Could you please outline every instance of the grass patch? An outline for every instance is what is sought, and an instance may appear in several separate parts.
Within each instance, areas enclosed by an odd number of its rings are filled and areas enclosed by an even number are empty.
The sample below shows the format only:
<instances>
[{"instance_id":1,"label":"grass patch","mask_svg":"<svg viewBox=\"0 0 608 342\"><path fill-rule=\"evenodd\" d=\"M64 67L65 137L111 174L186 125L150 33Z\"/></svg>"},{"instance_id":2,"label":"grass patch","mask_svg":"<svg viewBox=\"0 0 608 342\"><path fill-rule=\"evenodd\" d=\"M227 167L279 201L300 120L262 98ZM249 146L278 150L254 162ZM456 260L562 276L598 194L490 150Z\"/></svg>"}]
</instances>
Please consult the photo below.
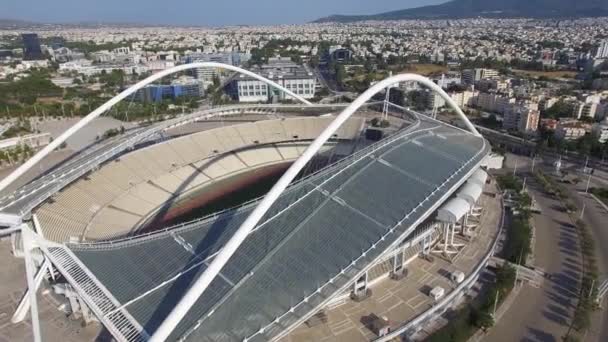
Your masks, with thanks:
<instances>
[{"instance_id":1,"label":"grass patch","mask_svg":"<svg viewBox=\"0 0 608 342\"><path fill-rule=\"evenodd\" d=\"M404 68L400 70L400 73L414 73L419 74L424 76L428 76L440 74L445 73L449 70L447 67L441 65L431 64L408 64Z\"/></svg>"},{"instance_id":2,"label":"grass patch","mask_svg":"<svg viewBox=\"0 0 608 342\"><path fill-rule=\"evenodd\" d=\"M605 204L608 205L608 188L591 188L590 191L593 194Z\"/></svg>"},{"instance_id":3,"label":"grass patch","mask_svg":"<svg viewBox=\"0 0 608 342\"><path fill-rule=\"evenodd\" d=\"M563 78L575 78L578 72L572 71L535 71L515 69L512 72L518 75L522 75L530 77L538 78L542 77L550 79Z\"/></svg>"}]
</instances>

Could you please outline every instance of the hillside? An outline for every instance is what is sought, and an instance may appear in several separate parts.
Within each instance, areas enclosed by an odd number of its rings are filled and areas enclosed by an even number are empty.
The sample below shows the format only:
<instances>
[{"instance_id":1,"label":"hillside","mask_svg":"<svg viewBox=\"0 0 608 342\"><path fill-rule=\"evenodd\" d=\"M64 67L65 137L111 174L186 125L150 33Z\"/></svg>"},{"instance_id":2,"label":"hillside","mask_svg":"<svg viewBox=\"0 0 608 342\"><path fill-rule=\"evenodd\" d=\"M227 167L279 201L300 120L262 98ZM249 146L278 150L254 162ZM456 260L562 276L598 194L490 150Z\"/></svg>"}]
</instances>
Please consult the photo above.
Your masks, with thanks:
<instances>
[{"instance_id":1,"label":"hillside","mask_svg":"<svg viewBox=\"0 0 608 342\"><path fill-rule=\"evenodd\" d=\"M413 8L370 15L334 15L320 19L314 22L349 22L367 20L393 20L416 19L452 19L477 17L502 18L527 17L534 18L594 17L608 16L608 1L604 0L453 0L442 4Z\"/></svg>"}]
</instances>

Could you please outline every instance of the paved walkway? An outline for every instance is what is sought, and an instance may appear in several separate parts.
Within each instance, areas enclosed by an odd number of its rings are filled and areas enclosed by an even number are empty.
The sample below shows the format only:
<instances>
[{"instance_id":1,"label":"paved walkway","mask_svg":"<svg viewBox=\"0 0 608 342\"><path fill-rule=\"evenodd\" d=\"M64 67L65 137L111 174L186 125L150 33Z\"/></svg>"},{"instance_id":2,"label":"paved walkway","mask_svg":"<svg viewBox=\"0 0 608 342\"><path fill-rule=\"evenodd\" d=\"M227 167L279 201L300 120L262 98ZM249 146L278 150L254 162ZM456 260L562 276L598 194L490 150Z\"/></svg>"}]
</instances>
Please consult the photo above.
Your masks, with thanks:
<instances>
[{"instance_id":1,"label":"paved walkway","mask_svg":"<svg viewBox=\"0 0 608 342\"><path fill-rule=\"evenodd\" d=\"M542 214L533 216L533 223L536 229L535 250L535 266L542 268L547 273L552 275L551 280L545 280L540 288L524 286L510 308L494 328L489 332L484 341L495 342L529 341L546 342L560 341L565 334L571 321L573 312L577 303L576 299L580 283L581 270L579 242L577 233L568 216L562 209L562 203L546 196L540 192L538 186L529 174L528 181L529 189L541 208Z\"/></svg>"}]
</instances>

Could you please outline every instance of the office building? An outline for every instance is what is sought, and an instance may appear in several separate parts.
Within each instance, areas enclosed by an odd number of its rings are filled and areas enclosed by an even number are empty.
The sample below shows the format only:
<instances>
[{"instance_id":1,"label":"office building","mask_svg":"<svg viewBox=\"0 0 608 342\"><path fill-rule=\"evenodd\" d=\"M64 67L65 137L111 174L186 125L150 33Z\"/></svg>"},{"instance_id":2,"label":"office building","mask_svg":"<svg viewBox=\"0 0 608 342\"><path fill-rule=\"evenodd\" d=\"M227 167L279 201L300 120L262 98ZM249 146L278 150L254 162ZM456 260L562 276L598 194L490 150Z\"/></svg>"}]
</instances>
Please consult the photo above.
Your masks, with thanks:
<instances>
[{"instance_id":1,"label":"office building","mask_svg":"<svg viewBox=\"0 0 608 342\"><path fill-rule=\"evenodd\" d=\"M160 85L149 85L137 91L134 96L136 100L143 102L160 102L167 99L172 99L174 100L183 97L198 98L204 95L204 89L203 85L199 80L188 77L181 77L170 84Z\"/></svg>"},{"instance_id":2,"label":"office building","mask_svg":"<svg viewBox=\"0 0 608 342\"><path fill-rule=\"evenodd\" d=\"M606 39L602 41L596 51L595 58L598 59L608 58L608 39Z\"/></svg>"},{"instance_id":3,"label":"office building","mask_svg":"<svg viewBox=\"0 0 608 342\"><path fill-rule=\"evenodd\" d=\"M575 118L580 119L586 117L594 119L599 117L600 119L604 114L606 106L601 103L589 102L586 103L580 103L575 109Z\"/></svg>"},{"instance_id":4,"label":"office building","mask_svg":"<svg viewBox=\"0 0 608 342\"><path fill-rule=\"evenodd\" d=\"M474 69L466 69L462 71L462 83L467 84L473 84L483 79L494 79L499 77L498 71L491 69L476 68Z\"/></svg>"},{"instance_id":5,"label":"office building","mask_svg":"<svg viewBox=\"0 0 608 342\"><path fill-rule=\"evenodd\" d=\"M472 105L476 97L479 93L471 91L465 91L463 92L455 93L451 93L450 96L456 103L459 107L468 107Z\"/></svg>"},{"instance_id":6,"label":"office building","mask_svg":"<svg viewBox=\"0 0 608 342\"><path fill-rule=\"evenodd\" d=\"M589 131L591 127L589 124L585 124L577 120L561 120L557 125L554 135L557 139L562 140L566 140L570 141L580 139Z\"/></svg>"},{"instance_id":7,"label":"office building","mask_svg":"<svg viewBox=\"0 0 608 342\"><path fill-rule=\"evenodd\" d=\"M40 42L37 34L33 33L26 34L22 34L22 39L24 47L23 53L24 55L24 60L35 60L44 59L44 55L42 54Z\"/></svg>"},{"instance_id":8,"label":"office building","mask_svg":"<svg viewBox=\"0 0 608 342\"><path fill-rule=\"evenodd\" d=\"M331 46L328 52L330 60L336 62L341 62L350 61L352 58L352 51L348 49L344 48L340 46Z\"/></svg>"},{"instance_id":9,"label":"office building","mask_svg":"<svg viewBox=\"0 0 608 342\"><path fill-rule=\"evenodd\" d=\"M206 62L214 62L237 66L247 62L250 58L250 54L234 52L229 53L195 53L187 55L184 60L185 63ZM206 84L212 83L214 77L220 77L220 70L213 68L198 68L193 70L193 76Z\"/></svg>"},{"instance_id":10,"label":"office building","mask_svg":"<svg viewBox=\"0 0 608 342\"><path fill-rule=\"evenodd\" d=\"M268 64L254 68L252 71L277 83L306 99L314 98L316 79L307 67L295 64L288 58L277 57L279 58L270 58ZM232 81L233 85L232 87L233 91L238 97L239 102L277 102L287 99L284 93L270 87L265 83L256 79L243 75L241 75Z\"/></svg>"},{"instance_id":11,"label":"office building","mask_svg":"<svg viewBox=\"0 0 608 342\"><path fill-rule=\"evenodd\" d=\"M592 133L595 138L602 144L608 142L608 118L607 118L602 121L602 122L594 124L592 129Z\"/></svg>"}]
</instances>

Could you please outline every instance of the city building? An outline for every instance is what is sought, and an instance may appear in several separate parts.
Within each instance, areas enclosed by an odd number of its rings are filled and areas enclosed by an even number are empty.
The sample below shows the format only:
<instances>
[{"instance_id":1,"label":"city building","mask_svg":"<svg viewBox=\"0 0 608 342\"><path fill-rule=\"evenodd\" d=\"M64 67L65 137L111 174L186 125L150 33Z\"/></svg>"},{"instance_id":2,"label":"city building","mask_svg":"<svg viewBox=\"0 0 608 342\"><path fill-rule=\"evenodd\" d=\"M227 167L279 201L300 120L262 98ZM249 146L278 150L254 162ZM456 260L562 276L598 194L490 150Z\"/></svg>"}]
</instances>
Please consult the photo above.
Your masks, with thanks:
<instances>
[{"instance_id":1,"label":"city building","mask_svg":"<svg viewBox=\"0 0 608 342\"><path fill-rule=\"evenodd\" d=\"M559 121L555 119L547 118L545 119L541 119L540 121L540 125L543 129L550 130L556 130L557 126Z\"/></svg>"},{"instance_id":2,"label":"city building","mask_svg":"<svg viewBox=\"0 0 608 342\"><path fill-rule=\"evenodd\" d=\"M466 69L462 71L462 83L469 84L473 84L483 79L492 79L500 77L498 71L492 69L476 68L474 69Z\"/></svg>"},{"instance_id":3,"label":"city building","mask_svg":"<svg viewBox=\"0 0 608 342\"><path fill-rule=\"evenodd\" d=\"M89 60L84 60L76 60L60 64L58 69L61 71L74 71L82 75L91 76L98 75L104 73L110 73L115 70L120 70L127 75L147 73L148 69L146 65L130 63L100 63L94 64Z\"/></svg>"},{"instance_id":4,"label":"city building","mask_svg":"<svg viewBox=\"0 0 608 342\"><path fill-rule=\"evenodd\" d=\"M435 78L433 80L437 85L445 89L446 89L451 86L455 85L459 85L462 83L461 76L461 75L453 73L449 73L447 74L442 74L441 77Z\"/></svg>"},{"instance_id":5,"label":"city building","mask_svg":"<svg viewBox=\"0 0 608 342\"><path fill-rule=\"evenodd\" d=\"M540 118L540 111L532 109L524 108L520 115L518 125L518 129L520 132L528 134L536 132L538 129Z\"/></svg>"},{"instance_id":6,"label":"city building","mask_svg":"<svg viewBox=\"0 0 608 342\"><path fill-rule=\"evenodd\" d=\"M559 101L559 98L557 97L543 97L539 102L539 109L544 111L550 108L554 105Z\"/></svg>"},{"instance_id":7,"label":"city building","mask_svg":"<svg viewBox=\"0 0 608 342\"><path fill-rule=\"evenodd\" d=\"M608 58L608 39L604 39L600 44L597 49L595 54L595 58L598 59Z\"/></svg>"},{"instance_id":8,"label":"city building","mask_svg":"<svg viewBox=\"0 0 608 342\"><path fill-rule=\"evenodd\" d=\"M569 141L576 140L583 137L589 131L591 126L589 124L585 124L577 120L560 120L557 125L554 134L555 137L560 140L565 140Z\"/></svg>"},{"instance_id":9,"label":"city building","mask_svg":"<svg viewBox=\"0 0 608 342\"><path fill-rule=\"evenodd\" d=\"M495 79L483 79L477 82L476 88L482 91L496 90L498 92L505 92L510 89L510 84L509 80L505 79L499 79L493 78Z\"/></svg>"},{"instance_id":10,"label":"city building","mask_svg":"<svg viewBox=\"0 0 608 342\"><path fill-rule=\"evenodd\" d=\"M599 103L592 102L590 103L581 103L574 108L575 114L574 116L578 119L584 118L585 117L594 119L599 117L603 117L606 105Z\"/></svg>"},{"instance_id":11,"label":"city building","mask_svg":"<svg viewBox=\"0 0 608 342\"><path fill-rule=\"evenodd\" d=\"M149 85L139 90L134 96L138 101L145 102L161 102L162 100L171 99L175 100L181 97L198 98L204 95L204 88L202 83L198 79L194 79L190 77L184 76L174 80L170 85Z\"/></svg>"},{"instance_id":12,"label":"city building","mask_svg":"<svg viewBox=\"0 0 608 342\"><path fill-rule=\"evenodd\" d=\"M344 62L349 61L353 58L352 57L353 54L351 50L344 48L340 46L331 46L328 52L329 58L332 61L341 63Z\"/></svg>"},{"instance_id":13,"label":"city building","mask_svg":"<svg viewBox=\"0 0 608 342\"><path fill-rule=\"evenodd\" d=\"M425 94L425 98L427 105L428 108L440 108L446 105L446 101L440 95L433 91L427 90L423 93Z\"/></svg>"},{"instance_id":14,"label":"city building","mask_svg":"<svg viewBox=\"0 0 608 342\"><path fill-rule=\"evenodd\" d=\"M192 53L185 56L184 61L185 63L206 62L214 62L237 66L241 65L249 61L251 55L245 53L232 52L228 53ZM219 77L221 74L219 69L211 68L198 68L193 71L193 76L200 80L207 85L212 83L214 77Z\"/></svg>"},{"instance_id":15,"label":"city building","mask_svg":"<svg viewBox=\"0 0 608 342\"><path fill-rule=\"evenodd\" d=\"M463 92L459 92L451 93L450 96L456 103L459 107L468 107L472 105L473 105L475 98L480 94L477 92L469 91L465 91Z\"/></svg>"},{"instance_id":16,"label":"city building","mask_svg":"<svg viewBox=\"0 0 608 342\"><path fill-rule=\"evenodd\" d=\"M592 129L592 133L595 138L601 143L605 143L608 142L608 117L601 122L594 124Z\"/></svg>"},{"instance_id":17,"label":"city building","mask_svg":"<svg viewBox=\"0 0 608 342\"><path fill-rule=\"evenodd\" d=\"M485 111L498 113L503 114L516 102L515 98L503 96L493 93L479 93L476 99L475 104L478 108Z\"/></svg>"},{"instance_id":18,"label":"city building","mask_svg":"<svg viewBox=\"0 0 608 342\"><path fill-rule=\"evenodd\" d=\"M316 79L313 74L306 66L298 65L287 58L279 57L277 58L270 58L268 64L263 65L252 69L252 71L277 83L306 99L314 98ZM240 75L231 82L234 96L236 94L239 102L276 102L288 99L284 93L270 87L265 83L257 79L244 75Z\"/></svg>"},{"instance_id":19,"label":"city building","mask_svg":"<svg viewBox=\"0 0 608 342\"><path fill-rule=\"evenodd\" d=\"M13 57L13 53L12 50L6 49L0 49L0 59L9 57Z\"/></svg>"},{"instance_id":20,"label":"city building","mask_svg":"<svg viewBox=\"0 0 608 342\"><path fill-rule=\"evenodd\" d=\"M505 113L503 123L503 128L509 130L516 130L522 133L528 134L536 132L538 128L540 117L540 112L536 109L532 109L522 105L512 105Z\"/></svg>"},{"instance_id":21,"label":"city building","mask_svg":"<svg viewBox=\"0 0 608 342\"><path fill-rule=\"evenodd\" d=\"M24 47L23 55L25 60L35 60L44 59L44 55L42 53L40 42L37 34L33 33L22 34L22 39Z\"/></svg>"}]
</instances>

